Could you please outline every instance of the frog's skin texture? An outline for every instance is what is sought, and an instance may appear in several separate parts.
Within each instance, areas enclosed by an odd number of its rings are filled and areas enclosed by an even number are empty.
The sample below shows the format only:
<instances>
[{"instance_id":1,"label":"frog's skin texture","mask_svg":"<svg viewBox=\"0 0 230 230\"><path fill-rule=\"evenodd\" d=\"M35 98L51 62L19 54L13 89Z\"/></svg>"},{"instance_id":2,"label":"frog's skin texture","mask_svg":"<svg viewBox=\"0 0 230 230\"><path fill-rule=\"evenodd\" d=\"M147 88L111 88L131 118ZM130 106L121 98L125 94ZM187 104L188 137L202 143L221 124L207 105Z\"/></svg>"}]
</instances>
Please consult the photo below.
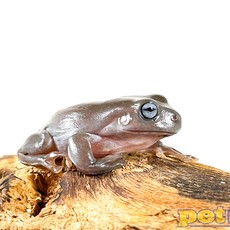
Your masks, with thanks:
<instances>
[{"instance_id":1,"label":"frog's skin texture","mask_svg":"<svg viewBox=\"0 0 230 230\"><path fill-rule=\"evenodd\" d=\"M169 156L184 161L192 159L182 154L171 148L162 145L159 141L163 138L177 133L181 127L181 118L179 114L170 107L165 97L158 95L151 95L146 96L125 97L98 103L92 103L76 105L57 112L47 124L40 130L37 133L30 135L23 145L18 151L19 160L26 165L41 166L47 168L53 172L58 173L64 169L70 169L74 166L81 172L85 174L92 175L104 173L122 167L124 163L123 155L126 153L135 152L152 151L157 152L157 155L162 157Z\"/></svg>"}]
</instances>

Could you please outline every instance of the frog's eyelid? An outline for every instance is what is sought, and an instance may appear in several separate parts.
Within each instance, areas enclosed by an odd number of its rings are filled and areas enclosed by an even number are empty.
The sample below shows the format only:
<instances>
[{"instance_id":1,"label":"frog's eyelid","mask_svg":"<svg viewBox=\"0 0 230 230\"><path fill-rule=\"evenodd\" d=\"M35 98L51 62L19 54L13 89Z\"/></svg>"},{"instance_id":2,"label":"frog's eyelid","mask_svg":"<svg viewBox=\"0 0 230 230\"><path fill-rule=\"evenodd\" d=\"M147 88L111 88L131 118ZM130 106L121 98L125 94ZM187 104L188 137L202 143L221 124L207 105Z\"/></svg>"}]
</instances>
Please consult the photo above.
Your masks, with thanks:
<instances>
[{"instance_id":1,"label":"frog's eyelid","mask_svg":"<svg viewBox=\"0 0 230 230\"><path fill-rule=\"evenodd\" d=\"M154 95L150 95L149 97L160 102L164 103L168 103L168 102L166 98L167 97L165 97L161 95L156 94Z\"/></svg>"}]
</instances>

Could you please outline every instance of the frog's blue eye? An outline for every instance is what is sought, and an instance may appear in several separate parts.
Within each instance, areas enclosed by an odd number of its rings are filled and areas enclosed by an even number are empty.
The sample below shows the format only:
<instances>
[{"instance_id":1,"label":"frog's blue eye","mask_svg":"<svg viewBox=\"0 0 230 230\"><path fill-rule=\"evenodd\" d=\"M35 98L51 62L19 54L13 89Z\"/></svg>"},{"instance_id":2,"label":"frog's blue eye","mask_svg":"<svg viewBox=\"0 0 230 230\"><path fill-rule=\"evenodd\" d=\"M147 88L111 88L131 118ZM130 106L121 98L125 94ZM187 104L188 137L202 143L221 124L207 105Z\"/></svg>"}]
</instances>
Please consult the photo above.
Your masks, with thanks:
<instances>
[{"instance_id":1,"label":"frog's blue eye","mask_svg":"<svg viewBox=\"0 0 230 230\"><path fill-rule=\"evenodd\" d=\"M140 111L143 118L147 119L151 119L155 118L158 112L158 109L156 105L152 102L148 102L144 104L141 107L141 111Z\"/></svg>"}]
</instances>

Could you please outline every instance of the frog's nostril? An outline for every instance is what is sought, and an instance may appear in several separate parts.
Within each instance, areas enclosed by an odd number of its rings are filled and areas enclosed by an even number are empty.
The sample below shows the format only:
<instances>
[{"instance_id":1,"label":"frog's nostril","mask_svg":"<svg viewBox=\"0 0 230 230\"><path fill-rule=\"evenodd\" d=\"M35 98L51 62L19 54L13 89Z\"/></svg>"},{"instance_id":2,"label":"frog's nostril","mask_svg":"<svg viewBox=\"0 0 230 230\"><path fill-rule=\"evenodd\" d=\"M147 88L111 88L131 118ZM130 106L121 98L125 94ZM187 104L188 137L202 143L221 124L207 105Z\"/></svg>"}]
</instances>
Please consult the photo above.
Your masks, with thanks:
<instances>
[{"instance_id":1,"label":"frog's nostril","mask_svg":"<svg viewBox=\"0 0 230 230\"><path fill-rule=\"evenodd\" d=\"M171 120L174 121L178 120L178 116L176 114L172 114L171 116Z\"/></svg>"}]
</instances>

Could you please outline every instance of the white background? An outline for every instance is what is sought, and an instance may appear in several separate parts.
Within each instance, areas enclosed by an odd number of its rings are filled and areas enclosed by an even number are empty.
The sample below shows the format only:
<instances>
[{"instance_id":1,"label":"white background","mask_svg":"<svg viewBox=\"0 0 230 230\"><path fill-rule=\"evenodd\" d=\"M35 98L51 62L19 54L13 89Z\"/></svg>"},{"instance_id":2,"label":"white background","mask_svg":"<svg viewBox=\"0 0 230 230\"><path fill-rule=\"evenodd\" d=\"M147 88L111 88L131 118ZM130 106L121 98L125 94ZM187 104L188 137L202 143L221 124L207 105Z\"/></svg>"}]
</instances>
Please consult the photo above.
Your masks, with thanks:
<instances>
[{"instance_id":1,"label":"white background","mask_svg":"<svg viewBox=\"0 0 230 230\"><path fill-rule=\"evenodd\" d=\"M199 158L201 162L229 171L229 160L230 151L229 147L230 115L230 92L228 80L230 75L230 8L229 1L121 1L0 1L0 101L1 105L0 120L0 155L14 154L28 136L40 128L50 117L56 111L71 105L89 101L105 100L126 95L142 95L159 93L165 95L171 104L181 115L183 119L182 130L177 134L164 140L165 144L172 146L184 153L193 155Z\"/></svg>"}]
</instances>

